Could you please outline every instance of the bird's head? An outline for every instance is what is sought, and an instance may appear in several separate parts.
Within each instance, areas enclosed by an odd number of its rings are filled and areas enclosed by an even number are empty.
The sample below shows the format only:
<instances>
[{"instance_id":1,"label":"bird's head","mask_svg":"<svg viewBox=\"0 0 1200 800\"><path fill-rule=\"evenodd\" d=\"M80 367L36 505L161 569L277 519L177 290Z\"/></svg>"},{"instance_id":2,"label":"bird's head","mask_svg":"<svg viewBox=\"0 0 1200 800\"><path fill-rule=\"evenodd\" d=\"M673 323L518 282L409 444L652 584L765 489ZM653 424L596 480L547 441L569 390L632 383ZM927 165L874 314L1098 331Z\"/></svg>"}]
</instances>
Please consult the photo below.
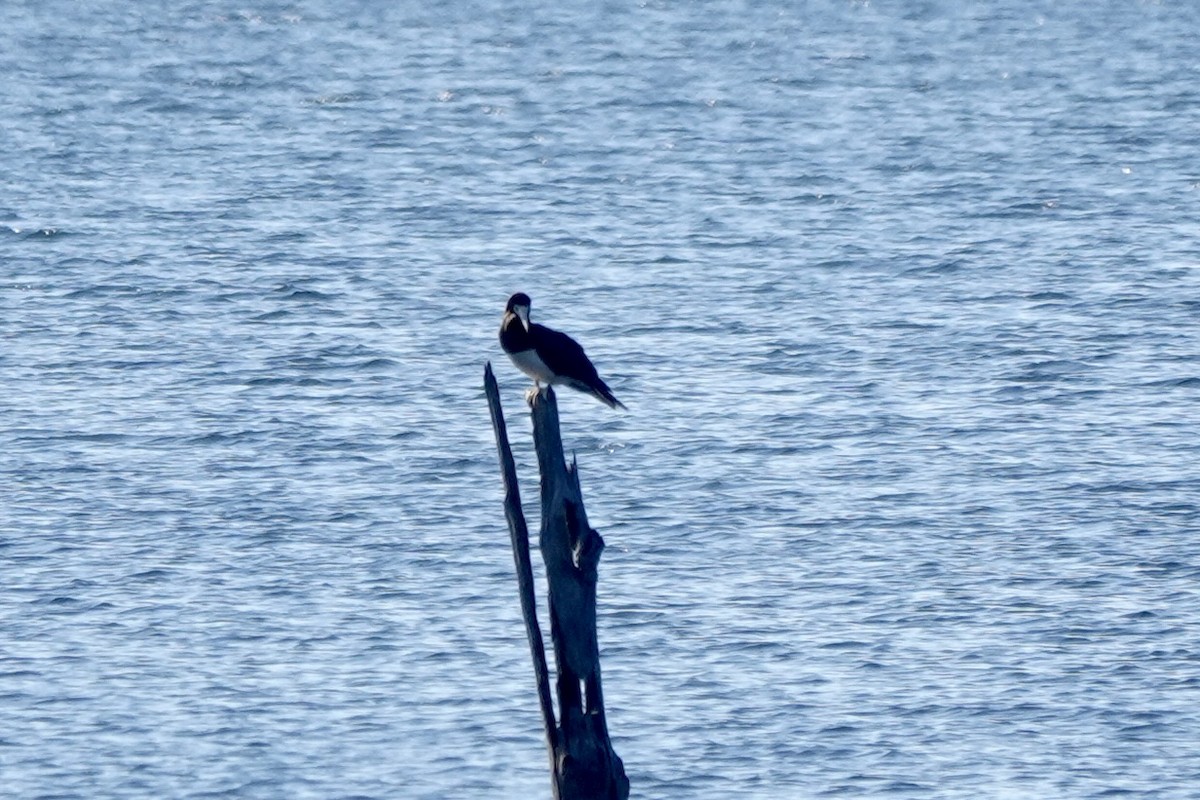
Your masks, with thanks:
<instances>
[{"instance_id":1,"label":"bird's head","mask_svg":"<svg viewBox=\"0 0 1200 800\"><path fill-rule=\"evenodd\" d=\"M518 292L510 297L507 303L506 312L514 314L519 318L527 332L530 324L529 316L531 301L528 295L522 292Z\"/></svg>"}]
</instances>

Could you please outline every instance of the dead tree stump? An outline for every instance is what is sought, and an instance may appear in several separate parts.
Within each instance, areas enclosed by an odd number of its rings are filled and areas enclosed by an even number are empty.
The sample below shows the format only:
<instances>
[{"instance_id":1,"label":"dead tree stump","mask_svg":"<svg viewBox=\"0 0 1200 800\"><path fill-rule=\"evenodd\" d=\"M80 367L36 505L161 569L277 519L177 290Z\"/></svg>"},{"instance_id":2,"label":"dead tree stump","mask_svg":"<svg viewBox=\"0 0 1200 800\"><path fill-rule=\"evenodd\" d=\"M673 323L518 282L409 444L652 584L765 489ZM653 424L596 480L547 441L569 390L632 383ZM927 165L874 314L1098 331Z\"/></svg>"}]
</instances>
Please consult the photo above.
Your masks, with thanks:
<instances>
[{"instance_id":1,"label":"dead tree stump","mask_svg":"<svg viewBox=\"0 0 1200 800\"><path fill-rule=\"evenodd\" d=\"M602 537L588 525L575 460L568 466L563 453L557 404L553 390L548 387L530 398L535 446L541 478L541 523L539 545L547 572L551 637L555 659L558 720L551 701L544 645L537 616L527 527L521 506L517 478L496 382L489 363L485 369L484 384L496 437L505 489L505 507L516 566L523 617L530 645L551 763L554 800L627 800L630 786L621 761L611 746L604 709L596 625L596 596L597 568L604 545Z\"/></svg>"}]
</instances>

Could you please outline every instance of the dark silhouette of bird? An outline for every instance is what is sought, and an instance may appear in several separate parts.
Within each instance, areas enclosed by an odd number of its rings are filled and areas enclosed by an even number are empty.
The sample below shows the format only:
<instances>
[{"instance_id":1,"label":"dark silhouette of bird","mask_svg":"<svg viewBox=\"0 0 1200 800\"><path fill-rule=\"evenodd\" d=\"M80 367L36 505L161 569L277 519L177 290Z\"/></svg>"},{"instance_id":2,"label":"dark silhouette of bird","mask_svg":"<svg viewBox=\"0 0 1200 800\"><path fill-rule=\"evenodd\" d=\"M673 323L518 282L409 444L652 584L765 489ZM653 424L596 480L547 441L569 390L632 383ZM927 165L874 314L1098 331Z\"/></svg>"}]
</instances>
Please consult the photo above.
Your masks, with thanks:
<instances>
[{"instance_id":1,"label":"dark silhouette of bird","mask_svg":"<svg viewBox=\"0 0 1200 800\"><path fill-rule=\"evenodd\" d=\"M535 381L535 391L539 390L541 383L565 385L593 396L612 408L626 408L613 394L579 344L568 335L530 321L530 297L520 291L509 298L502 320L499 335L500 344L516 366Z\"/></svg>"}]
</instances>

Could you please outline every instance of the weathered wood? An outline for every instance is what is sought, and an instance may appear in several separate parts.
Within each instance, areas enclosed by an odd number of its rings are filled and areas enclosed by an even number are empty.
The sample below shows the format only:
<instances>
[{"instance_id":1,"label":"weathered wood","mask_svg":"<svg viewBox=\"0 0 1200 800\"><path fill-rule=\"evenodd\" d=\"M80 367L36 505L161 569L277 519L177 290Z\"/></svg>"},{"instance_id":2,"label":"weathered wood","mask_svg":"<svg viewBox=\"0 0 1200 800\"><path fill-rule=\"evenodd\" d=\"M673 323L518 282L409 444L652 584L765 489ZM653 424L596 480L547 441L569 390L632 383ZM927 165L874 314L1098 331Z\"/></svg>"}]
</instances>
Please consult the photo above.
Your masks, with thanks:
<instances>
[{"instance_id":1,"label":"weathered wood","mask_svg":"<svg viewBox=\"0 0 1200 800\"><path fill-rule=\"evenodd\" d=\"M621 760L611 746L604 708L596 624L596 590L598 563L605 544L601 536L589 526L584 506L576 461L567 466L563 452L556 396L550 387L528 397L532 413L534 440L541 478L541 519L539 545L547 572L552 643L555 656L559 721L552 734L553 709L547 714L548 691L539 675L539 696L543 698L543 715L552 752L553 795L556 800L627 800L630 787ZM505 478L506 510L517 560L518 528L524 532L524 563L528 565L528 536L517 493L515 471L508 477L512 459L490 363L485 371L485 382ZM531 571L529 575L528 612L522 565L518 562L518 578L531 646L535 631L541 646L533 600ZM509 507L515 499L516 513Z\"/></svg>"},{"instance_id":2,"label":"weathered wood","mask_svg":"<svg viewBox=\"0 0 1200 800\"><path fill-rule=\"evenodd\" d=\"M496 439L505 493L504 503L517 575L521 609L531 653L552 772L556 762L555 755L560 745L551 695L548 670L543 638L537 618L535 591L530 552L528 530L522 507L515 464L508 438L496 380L489 362L485 368L484 385Z\"/></svg>"},{"instance_id":3,"label":"weathered wood","mask_svg":"<svg viewBox=\"0 0 1200 800\"><path fill-rule=\"evenodd\" d=\"M542 515L539 542L548 577L551 633L558 675L556 685L560 719L560 748L555 752L562 800L626 800L630 787L621 761L612 747L604 714L596 620L596 589L598 564L605 544L601 536L587 522L575 459L568 468L563 452L557 403L553 389L548 387L530 398L535 444L541 477Z\"/></svg>"}]
</instances>

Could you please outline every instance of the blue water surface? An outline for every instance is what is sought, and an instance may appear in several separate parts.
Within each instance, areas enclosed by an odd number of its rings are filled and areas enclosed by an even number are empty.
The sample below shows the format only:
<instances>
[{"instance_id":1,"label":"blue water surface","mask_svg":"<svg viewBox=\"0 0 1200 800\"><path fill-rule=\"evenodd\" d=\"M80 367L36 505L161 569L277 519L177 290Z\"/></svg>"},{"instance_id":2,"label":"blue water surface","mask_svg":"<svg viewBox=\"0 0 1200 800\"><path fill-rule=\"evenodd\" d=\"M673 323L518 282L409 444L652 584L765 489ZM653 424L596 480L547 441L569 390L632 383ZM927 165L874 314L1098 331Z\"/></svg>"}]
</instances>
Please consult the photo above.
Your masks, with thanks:
<instances>
[{"instance_id":1,"label":"blue water surface","mask_svg":"<svg viewBox=\"0 0 1200 800\"><path fill-rule=\"evenodd\" d=\"M535 318L577 336L631 412L623 415L566 389L560 395L566 446L578 456L591 523L608 539L600 579L600 634L610 728L638 798L1195 798L1200 787L1200 4L1171 2L923 1L438 3L312 0L114 3L49 1L6 5L0 55L5 109L0 154L0 783L11 798L548 798L547 761L517 596L481 372L494 359L534 522L537 483L521 377L498 350L495 333L509 292L532 294Z\"/></svg>"}]
</instances>

